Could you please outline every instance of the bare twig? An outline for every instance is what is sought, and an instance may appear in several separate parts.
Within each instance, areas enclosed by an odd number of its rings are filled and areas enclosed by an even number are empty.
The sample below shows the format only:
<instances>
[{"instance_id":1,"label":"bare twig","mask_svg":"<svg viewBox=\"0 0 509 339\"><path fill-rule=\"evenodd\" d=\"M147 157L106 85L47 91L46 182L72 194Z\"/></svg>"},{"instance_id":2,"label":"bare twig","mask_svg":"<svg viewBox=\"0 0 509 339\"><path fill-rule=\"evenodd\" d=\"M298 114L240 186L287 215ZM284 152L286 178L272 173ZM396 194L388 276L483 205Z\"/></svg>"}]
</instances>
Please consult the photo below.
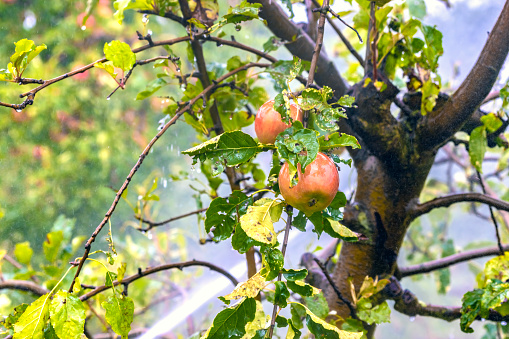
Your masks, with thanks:
<instances>
[{"instance_id":1,"label":"bare twig","mask_svg":"<svg viewBox=\"0 0 509 339\"><path fill-rule=\"evenodd\" d=\"M431 272L437 270L444 268L449 267L455 264L475 259L494 255L498 255L500 250L498 246L496 247L486 248L467 251L424 263L416 265L405 267L399 268L400 276L401 278L419 274ZM501 246L505 250L509 250L509 244Z\"/></svg>"},{"instance_id":2,"label":"bare twig","mask_svg":"<svg viewBox=\"0 0 509 339\"><path fill-rule=\"evenodd\" d=\"M314 81L314 77L317 65L318 60L321 50L323 42L324 35L324 31L326 15L326 10L329 5L329 0L324 0L318 24L318 30L315 47L312 58L307 82L306 87L309 87Z\"/></svg>"},{"instance_id":3,"label":"bare twig","mask_svg":"<svg viewBox=\"0 0 509 339\"><path fill-rule=\"evenodd\" d=\"M323 263L317 258L314 259L314 260L320 268L327 279L327 280L334 290L336 294L341 301L346 304L350 311L350 314L353 319L357 319L356 312L356 310L354 306L349 300L345 298L339 290L339 289L332 279Z\"/></svg>"},{"instance_id":4,"label":"bare twig","mask_svg":"<svg viewBox=\"0 0 509 339\"><path fill-rule=\"evenodd\" d=\"M184 214L174 217L168 219L160 222L155 222L141 218L140 216L135 216L135 218L148 225L149 226L145 228L141 227L137 229L140 231L145 232L151 230L152 228L168 224L174 221L190 216L204 212L209 208L204 208Z\"/></svg>"},{"instance_id":5,"label":"bare twig","mask_svg":"<svg viewBox=\"0 0 509 339\"><path fill-rule=\"evenodd\" d=\"M435 208L448 207L453 204L463 202L476 202L483 203L496 208L500 210L509 211L509 203L480 193L460 193L442 197L436 198L427 202L417 205L411 210L412 218L416 218L424 214L428 213Z\"/></svg>"},{"instance_id":6,"label":"bare twig","mask_svg":"<svg viewBox=\"0 0 509 339\"><path fill-rule=\"evenodd\" d=\"M285 255L288 242L289 232L291 228L292 219L293 213L293 207L289 205L286 207L287 217L287 221L285 229L284 238L281 253L282 251L283 259ZM268 334L268 338L272 338L275 325L276 318L278 306L274 304L271 320L271 324L269 328ZM280 271L277 281L281 281L282 277L282 273Z\"/></svg>"},{"instance_id":7,"label":"bare twig","mask_svg":"<svg viewBox=\"0 0 509 339\"><path fill-rule=\"evenodd\" d=\"M237 73L253 67L267 67L271 64L255 63L250 63L229 72L216 80L217 84L210 85L194 98L188 102L186 106L175 113L174 117L166 123L163 127L154 137L145 148L124 182L116 194L114 200L111 205L105 216L85 245L85 253L79 261L78 267L74 278L69 289L71 292L74 284L90 251L92 244L99 233L112 215L123 193L128 186L133 177L140 167L145 157L149 154L150 150L160 137L165 133L167 129L175 123L180 116L190 109L198 100L202 99L204 95L212 90L218 84Z\"/></svg>"},{"instance_id":8,"label":"bare twig","mask_svg":"<svg viewBox=\"0 0 509 339\"><path fill-rule=\"evenodd\" d=\"M0 290L5 289L9 289L27 291L31 292L39 296L41 296L47 293L49 293L49 290L31 281L23 280L7 280L0 282Z\"/></svg>"},{"instance_id":9,"label":"bare twig","mask_svg":"<svg viewBox=\"0 0 509 339\"><path fill-rule=\"evenodd\" d=\"M133 282L141 278L158 272L176 268L177 269L181 270L186 267L197 266L203 266L208 268L221 274L230 280L233 285L237 286L239 282L238 282L234 276L224 269L206 261L192 260L185 262L171 264L167 264L154 267L143 270L141 270L136 274L124 278L120 284L116 279L113 283L113 286L124 285L128 285ZM111 288L111 286L102 285L87 293L81 296L80 300L84 301L89 299L94 296L102 292Z\"/></svg>"},{"instance_id":10,"label":"bare twig","mask_svg":"<svg viewBox=\"0 0 509 339\"><path fill-rule=\"evenodd\" d=\"M492 221L495 227L495 232L497 240L497 244L499 249L500 255L504 255L504 250L502 245L500 233L498 223L495 217L492 206L488 205ZM486 196L486 189L483 178L482 177L480 173L476 169L477 176L479 180L483 192Z\"/></svg>"}]
</instances>

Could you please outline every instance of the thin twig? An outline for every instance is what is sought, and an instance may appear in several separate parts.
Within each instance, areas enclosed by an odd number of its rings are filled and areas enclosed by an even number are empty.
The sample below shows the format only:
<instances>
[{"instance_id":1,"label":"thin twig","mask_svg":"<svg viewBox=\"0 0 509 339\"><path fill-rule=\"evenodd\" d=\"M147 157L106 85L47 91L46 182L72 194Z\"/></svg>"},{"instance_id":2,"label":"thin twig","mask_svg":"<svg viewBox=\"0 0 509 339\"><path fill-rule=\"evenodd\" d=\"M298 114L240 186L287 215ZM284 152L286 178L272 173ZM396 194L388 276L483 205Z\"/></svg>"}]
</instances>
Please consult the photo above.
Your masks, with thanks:
<instances>
[{"instance_id":1,"label":"thin twig","mask_svg":"<svg viewBox=\"0 0 509 339\"><path fill-rule=\"evenodd\" d=\"M478 249L467 251L424 263L416 265L405 267L399 268L400 276L401 278L419 274L427 273L444 268L449 267L455 264L475 259L494 255L498 255L500 250L498 246L496 247ZM509 250L509 244L501 246L505 250Z\"/></svg>"},{"instance_id":2,"label":"thin twig","mask_svg":"<svg viewBox=\"0 0 509 339\"><path fill-rule=\"evenodd\" d=\"M135 216L135 218L148 225L149 226L145 228L141 227L137 228L139 231L146 232L150 230L155 227L161 226L186 217L201 213L206 211L209 208L204 208L184 214L174 217L168 219L160 222L155 222L145 219L144 219L139 216Z\"/></svg>"},{"instance_id":3,"label":"thin twig","mask_svg":"<svg viewBox=\"0 0 509 339\"><path fill-rule=\"evenodd\" d=\"M509 203L480 193L459 193L437 198L436 198L427 202L414 206L411 212L413 219L418 217L431 211L436 208L447 207L451 205L456 203L467 202L476 202L483 203L496 208L500 210L509 211Z\"/></svg>"},{"instance_id":4,"label":"thin twig","mask_svg":"<svg viewBox=\"0 0 509 339\"><path fill-rule=\"evenodd\" d=\"M207 87L199 94L196 97L189 101L185 107L176 112L174 117L164 125L162 129L158 132L145 148L124 182L116 194L114 200L111 205L105 216L85 245L85 253L79 261L77 271L69 289L71 292L76 279L80 273L83 265L90 251L92 244L99 233L110 218L114 211L123 193L127 188L136 172L137 172L141 165L153 146L157 141L166 131L169 127L173 125L182 114L191 109L193 105L218 84L237 73L253 67L267 67L271 64L255 63L249 63L229 72L216 80L217 84L213 84Z\"/></svg>"},{"instance_id":5,"label":"thin twig","mask_svg":"<svg viewBox=\"0 0 509 339\"><path fill-rule=\"evenodd\" d=\"M293 207L289 205L286 208L287 216L288 214L285 230L283 243L281 253L282 251L283 260L285 255L288 242L289 232L291 228L292 219L293 213ZM268 334L268 338L272 338L276 319L278 305L274 304L271 321L271 325L270 325ZM282 277L282 273L280 271L277 281L281 281Z\"/></svg>"},{"instance_id":6,"label":"thin twig","mask_svg":"<svg viewBox=\"0 0 509 339\"><path fill-rule=\"evenodd\" d=\"M498 222L497 221L494 214L493 209L491 205L488 205L492 221L495 227L495 231L497 240L497 244L500 252L500 256L504 254L504 250L502 244L501 239ZM477 176L479 180L483 192L486 196L486 189L483 178L478 170L476 170Z\"/></svg>"},{"instance_id":7,"label":"thin twig","mask_svg":"<svg viewBox=\"0 0 509 339\"><path fill-rule=\"evenodd\" d=\"M354 306L349 300L344 297L337 286L332 279L323 263L317 258L314 258L314 260L320 268L327 279L327 280L334 290L336 294L341 301L346 304L350 311L350 314L353 319L358 319L356 315L356 310Z\"/></svg>"},{"instance_id":8,"label":"thin twig","mask_svg":"<svg viewBox=\"0 0 509 339\"><path fill-rule=\"evenodd\" d=\"M314 82L314 77L324 38L324 31L327 9L329 5L329 0L324 0L323 5L321 8L320 18L319 18L317 31L316 42L311 62L306 85L306 88L309 88ZM304 113L303 122L304 127L307 127L309 120L310 111L306 110Z\"/></svg>"},{"instance_id":9,"label":"thin twig","mask_svg":"<svg viewBox=\"0 0 509 339\"><path fill-rule=\"evenodd\" d=\"M206 261L193 260L185 262L170 264L166 264L150 268L143 270L139 270L139 273L124 278L120 283L116 280L111 284L114 286L123 285L128 285L133 282L143 277L159 272L171 269L177 269L181 270L186 267L197 266L202 266L206 267L221 274L230 280L230 281L235 287L239 283L236 278L224 269ZM98 294L113 287L111 285L102 285L87 293L81 296L80 295L80 300L85 301Z\"/></svg>"}]
</instances>

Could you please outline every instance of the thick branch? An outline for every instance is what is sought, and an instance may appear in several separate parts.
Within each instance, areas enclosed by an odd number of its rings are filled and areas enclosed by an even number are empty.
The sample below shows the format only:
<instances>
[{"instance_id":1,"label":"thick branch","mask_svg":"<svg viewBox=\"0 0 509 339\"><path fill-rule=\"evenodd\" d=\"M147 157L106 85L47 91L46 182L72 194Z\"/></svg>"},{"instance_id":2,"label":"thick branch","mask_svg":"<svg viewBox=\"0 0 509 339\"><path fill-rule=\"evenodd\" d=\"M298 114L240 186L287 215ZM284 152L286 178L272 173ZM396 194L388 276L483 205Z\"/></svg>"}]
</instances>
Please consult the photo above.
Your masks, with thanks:
<instances>
[{"instance_id":1,"label":"thick branch","mask_svg":"<svg viewBox=\"0 0 509 339\"><path fill-rule=\"evenodd\" d=\"M454 94L440 110L430 113L428 118L420 128L420 133L424 147L430 149L442 144L446 140L457 132L482 103L489 93L503 65L509 50L509 39L506 38L509 34L509 0L505 4L493 29L490 33L487 41L476 63L466 78L458 89ZM433 134L433 138L425 137Z\"/></svg>"},{"instance_id":2,"label":"thick branch","mask_svg":"<svg viewBox=\"0 0 509 339\"><path fill-rule=\"evenodd\" d=\"M496 208L500 210L509 211L509 203L480 193L460 193L437 198L421 204L419 204L413 208L412 212L412 218L416 218L431 211L436 208L447 207L453 204L463 202L476 202L483 203Z\"/></svg>"},{"instance_id":3,"label":"thick branch","mask_svg":"<svg viewBox=\"0 0 509 339\"><path fill-rule=\"evenodd\" d=\"M39 296L41 296L50 292L46 288L42 287L35 283L31 281L21 280L8 280L0 282L0 290L5 289L12 289L17 290L28 291L33 293Z\"/></svg>"},{"instance_id":4,"label":"thick branch","mask_svg":"<svg viewBox=\"0 0 509 339\"><path fill-rule=\"evenodd\" d=\"M449 267L455 264L483 257L496 255L500 254L498 245L497 247L477 249L459 253L449 256L432 261L420 264L407 267L399 268L399 277L403 278L409 276L430 272L444 268ZM509 244L507 244L502 246L504 250L509 250Z\"/></svg>"},{"instance_id":5,"label":"thick branch","mask_svg":"<svg viewBox=\"0 0 509 339\"><path fill-rule=\"evenodd\" d=\"M127 285L139 279L144 277L158 272L176 268L180 270L186 267L197 266L203 266L208 268L221 274L230 280L235 287L239 284L236 278L227 271L215 265L208 262L195 260L185 262L170 264L161 265L141 271L141 270L136 274L124 278L120 284L116 279L113 283L113 286L123 285ZM110 286L103 285L81 296L80 300L84 301L89 299L94 296L112 287Z\"/></svg>"}]
</instances>

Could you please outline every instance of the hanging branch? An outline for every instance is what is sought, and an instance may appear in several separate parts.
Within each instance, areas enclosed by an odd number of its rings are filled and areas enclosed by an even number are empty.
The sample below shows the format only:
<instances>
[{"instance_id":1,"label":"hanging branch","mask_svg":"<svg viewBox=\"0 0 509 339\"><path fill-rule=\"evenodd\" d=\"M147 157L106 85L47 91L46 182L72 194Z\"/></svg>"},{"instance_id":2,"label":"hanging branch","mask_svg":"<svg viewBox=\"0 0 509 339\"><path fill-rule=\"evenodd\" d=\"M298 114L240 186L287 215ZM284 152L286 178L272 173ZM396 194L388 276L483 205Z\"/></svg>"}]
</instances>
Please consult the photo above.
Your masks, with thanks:
<instances>
[{"instance_id":1,"label":"hanging branch","mask_svg":"<svg viewBox=\"0 0 509 339\"><path fill-rule=\"evenodd\" d=\"M421 204L418 204L410 210L411 218L414 219L424 214L428 213L434 209L444 207L448 207L453 204L463 202L476 202L483 203L496 208L500 210L509 211L509 203L502 200L496 199L487 195L479 193L458 193L460 194L455 194L437 198Z\"/></svg>"},{"instance_id":2,"label":"hanging branch","mask_svg":"<svg viewBox=\"0 0 509 339\"><path fill-rule=\"evenodd\" d=\"M177 121L179 117L192 108L192 106L206 94L212 90L218 84L235 74L253 67L267 67L271 64L255 63L250 63L229 72L216 80L217 84L210 85L194 98L188 102L186 106L175 113L174 117L164 125L162 129L158 132L145 148L124 182L116 194L113 202L103 219L85 245L85 253L79 261L77 270L69 289L71 292L76 279L80 273L83 265L90 251L92 244L99 233L110 218L120 200L123 193L127 188L134 175L138 170L153 146L157 141L166 131L170 127Z\"/></svg>"},{"instance_id":3,"label":"hanging branch","mask_svg":"<svg viewBox=\"0 0 509 339\"><path fill-rule=\"evenodd\" d=\"M168 219L160 222L155 222L145 219L144 219L139 216L135 216L135 218L139 220L143 223L149 225L145 228L141 227L137 228L138 230L142 232L146 232L152 229L152 228L162 226L170 223L177 220L190 216L204 212L209 208L204 208L184 214L174 217Z\"/></svg>"},{"instance_id":4,"label":"hanging branch","mask_svg":"<svg viewBox=\"0 0 509 339\"><path fill-rule=\"evenodd\" d=\"M500 255L504 255L504 250L502 244L501 239L498 222L497 221L494 214L493 209L491 205L488 205L492 222L493 222L495 228L495 232L497 240L497 244L499 249ZM486 195L486 189L483 178L482 177L479 171L476 170L477 176L481 185L483 193L484 194Z\"/></svg>"},{"instance_id":5,"label":"hanging branch","mask_svg":"<svg viewBox=\"0 0 509 339\"><path fill-rule=\"evenodd\" d=\"M501 249L498 247L484 248L467 251L424 263L406 267L399 268L398 278L402 278L419 274L428 273L434 271L467 261L488 256L499 255ZM509 244L501 246L503 250L509 250Z\"/></svg>"},{"instance_id":6,"label":"hanging branch","mask_svg":"<svg viewBox=\"0 0 509 339\"><path fill-rule=\"evenodd\" d=\"M34 282L25 280L6 280L4 281L0 281L0 290L5 289L19 290L23 291L27 291L31 292L36 295L41 296L50 292L47 289L39 285Z\"/></svg>"},{"instance_id":7,"label":"hanging branch","mask_svg":"<svg viewBox=\"0 0 509 339\"><path fill-rule=\"evenodd\" d=\"M287 220L285 230L283 243L281 252L284 260L288 242L289 233L291 226L293 214L293 207L289 205L286 208L287 216ZM268 337L268 338L272 338L275 325L276 318L278 306L275 302L274 305L271 320L271 324L269 328ZM281 281L282 277L282 273L280 272L278 276L277 281Z\"/></svg>"},{"instance_id":8,"label":"hanging branch","mask_svg":"<svg viewBox=\"0 0 509 339\"><path fill-rule=\"evenodd\" d=\"M27 92L20 94L20 98L27 98L20 104L13 104L5 103L0 101L0 106L21 110L33 104L35 96L41 90L53 84L81 73L93 68L94 64L109 61L105 58L101 58L89 64L48 80L37 80L41 85ZM273 63L279 60L270 55L254 48L240 43L219 38L201 35L196 35L194 39L200 39L204 41L212 41L221 45L225 45L236 48L241 49L259 56ZM166 45L170 46L178 43L191 41L190 35L173 39L156 41L132 50L135 54L152 48ZM306 83L305 79L300 76L296 78L302 83Z\"/></svg>"},{"instance_id":9,"label":"hanging branch","mask_svg":"<svg viewBox=\"0 0 509 339\"><path fill-rule=\"evenodd\" d=\"M324 265L318 258L314 258L314 260L320 268L325 276L327 280L334 290L339 299L345 304L346 304L350 311L350 314L353 319L358 319L354 305L347 299L343 296L339 289L327 271L326 267Z\"/></svg>"},{"instance_id":10,"label":"hanging branch","mask_svg":"<svg viewBox=\"0 0 509 339\"><path fill-rule=\"evenodd\" d=\"M194 260L189 261L185 262L170 264L166 264L150 268L143 270L139 269L138 273L125 278L119 283L116 279L112 284L113 286L117 286L121 284L125 286L130 284L135 281L146 276L159 272L171 269L177 269L181 270L186 267L197 266L201 266L206 267L221 274L230 280L233 285L237 286L238 282L234 276L227 271L222 268L208 262L204 261ZM79 297L81 301L85 301L98 294L102 292L111 288L111 286L102 285L87 293Z\"/></svg>"}]
</instances>

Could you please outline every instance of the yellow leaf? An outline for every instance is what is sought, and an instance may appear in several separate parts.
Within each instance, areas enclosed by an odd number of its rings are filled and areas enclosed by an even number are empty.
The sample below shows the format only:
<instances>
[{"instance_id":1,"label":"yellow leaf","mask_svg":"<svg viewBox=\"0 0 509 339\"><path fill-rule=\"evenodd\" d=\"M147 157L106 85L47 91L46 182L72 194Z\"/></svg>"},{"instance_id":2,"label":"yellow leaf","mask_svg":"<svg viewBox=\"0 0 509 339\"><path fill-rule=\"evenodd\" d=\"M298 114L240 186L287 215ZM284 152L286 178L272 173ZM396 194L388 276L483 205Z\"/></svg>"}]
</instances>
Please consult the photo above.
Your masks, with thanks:
<instances>
[{"instance_id":1,"label":"yellow leaf","mask_svg":"<svg viewBox=\"0 0 509 339\"><path fill-rule=\"evenodd\" d=\"M240 224L245 233L251 238L259 242L272 245L276 244L277 239L270 213L270 209L272 205L272 202L268 202L262 206L249 206L247 213L240 218Z\"/></svg>"},{"instance_id":2,"label":"yellow leaf","mask_svg":"<svg viewBox=\"0 0 509 339\"><path fill-rule=\"evenodd\" d=\"M224 299L229 300L234 300L239 299L243 297L251 298L255 298L258 294L265 286L267 283L263 277L258 273L245 282L239 283L233 292L223 297Z\"/></svg>"}]
</instances>

